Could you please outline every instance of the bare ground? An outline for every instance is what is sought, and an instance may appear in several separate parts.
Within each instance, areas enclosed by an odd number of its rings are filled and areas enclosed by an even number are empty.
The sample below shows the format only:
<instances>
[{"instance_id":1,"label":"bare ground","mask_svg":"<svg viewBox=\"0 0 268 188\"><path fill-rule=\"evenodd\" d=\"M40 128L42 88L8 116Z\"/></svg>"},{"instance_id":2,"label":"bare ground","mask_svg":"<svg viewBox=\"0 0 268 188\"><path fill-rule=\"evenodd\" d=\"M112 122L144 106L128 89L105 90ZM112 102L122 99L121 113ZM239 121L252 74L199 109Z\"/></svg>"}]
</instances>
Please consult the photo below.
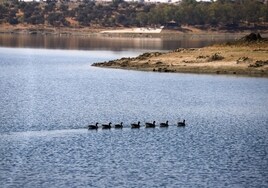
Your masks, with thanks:
<instances>
[{"instance_id":1,"label":"bare ground","mask_svg":"<svg viewBox=\"0 0 268 188\"><path fill-rule=\"evenodd\" d=\"M216 45L202 48L180 49L165 53L154 52L146 53L134 58L124 58L107 62L93 64L93 66L104 67L127 69L148 71L167 72L203 73L226 74L232 74L256 76L268 76L268 41L263 41L259 42L248 42L229 44Z\"/></svg>"}]
</instances>

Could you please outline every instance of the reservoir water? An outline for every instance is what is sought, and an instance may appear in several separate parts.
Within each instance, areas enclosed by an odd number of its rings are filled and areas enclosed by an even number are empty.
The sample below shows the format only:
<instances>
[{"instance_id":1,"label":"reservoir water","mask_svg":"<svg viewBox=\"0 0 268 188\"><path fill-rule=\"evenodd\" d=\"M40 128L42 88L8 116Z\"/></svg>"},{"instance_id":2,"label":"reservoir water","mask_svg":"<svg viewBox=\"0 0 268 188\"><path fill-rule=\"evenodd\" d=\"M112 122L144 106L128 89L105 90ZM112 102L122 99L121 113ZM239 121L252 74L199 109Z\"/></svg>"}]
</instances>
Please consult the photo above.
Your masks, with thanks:
<instances>
[{"instance_id":1,"label":"reservoir water","mask_svg":"<svg viewBox=\"0 0 268 188\"><path fill-rule=\"evenodd\" d=\"M0 177L1 187L268 187L268 78L263 78L211 75L158 73L131 71L90 67L92 63L124 57L135 56L147 50L143 48L131 50L62 50L23 48L1 48L0 49ZM89 124L98 123L119 123L123 121L125 128L118 129L90 131L85 127ZM139 121L143 125L147 122L156 121L157 125L168 120L171 125L167 128L147 129L143 126L136 130L130 129L130 124ZM186 118L186 127L177 127L175 123Z\"/></svg>"},{"instance_id":2,"label":"reservoir water","mask_svg":"<svg viewBox=\"0 0 268 188\"><path fill-rule=\"evenodd\" d=\"M114 51L133 50L139 49L148 50L173 50L177 48L193 48L202 47L213 44L221 42L225 42L240 38L244 36L243 34L220 34L216 35L206 34L201 35L187 34L181 35L176 38L173 37L169 38L157 38L147 37L143 38L135 37L120 37L102 36L91 34L89 36L85 36L53 35L30 35L0 34L0 46L5 47L35 48L60 49L67 49L90 50L110 50Z\"/></svg>"}]
</instances>

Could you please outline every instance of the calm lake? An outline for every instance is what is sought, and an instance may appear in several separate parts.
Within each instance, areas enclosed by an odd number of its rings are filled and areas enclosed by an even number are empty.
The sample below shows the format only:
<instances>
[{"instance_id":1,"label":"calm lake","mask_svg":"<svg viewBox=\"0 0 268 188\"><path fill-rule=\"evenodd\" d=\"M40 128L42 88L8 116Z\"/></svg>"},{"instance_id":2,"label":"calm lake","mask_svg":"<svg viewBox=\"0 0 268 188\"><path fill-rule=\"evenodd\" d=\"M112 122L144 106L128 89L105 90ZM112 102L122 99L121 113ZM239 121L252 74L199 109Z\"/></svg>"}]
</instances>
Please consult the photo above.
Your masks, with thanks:
<instances>
[{"instance_id":1,"label":"calm lake","mask_svg":"<svg viewBox=\"0 0 268 188\"><path fill-rule=\"evenodd\" d=\"M268 78L261 78L215 75L180 74L131 71L91 67L91 63L126 57L135 56L149 50L168 50L172 47L155 46L158 40L149 42L140 40L138 46L105 47L106 42L100 43L103 47L92 48L89 44L84 50L54 49L45 49L34 42L32 46L23 45L24 48L0 47L0 179L1 187L163 187L268 187ZM86 125L96 123L119 123L123 121L125 128L118 130L87 130ZM157 127L153 129L144 129L144 123L156 121ZM129 124L139 122L143 125L140 129L131 129ZM186 119L186 127L177 127L176 123L182 119ZM170 125L168 128L160 128L158 123L168 121ZM129 43L134 43L129 38Z\"/></svg>"},{"instance_id":2,"label":"calm lake","mask_svg":"<svg viewBox=\"0 0 268 188\"><path fill-rule=\"evenodd\" d=\"M66 49L89 50L109 50L113 51L134 50L140 49L147 50L173 50L179 48L186 48L203 47L212 44L229 41L240 38L244 36L243 34L228 34L208 35L210 34L196 35L186 34L174 39L174 37L170 38L135 38L113 37L105 37L97 35L81 36L55 35L24 35L4 34L0 34L0 46L5 47L36 48L59 49Z\"/></svg>"}]
</instances>

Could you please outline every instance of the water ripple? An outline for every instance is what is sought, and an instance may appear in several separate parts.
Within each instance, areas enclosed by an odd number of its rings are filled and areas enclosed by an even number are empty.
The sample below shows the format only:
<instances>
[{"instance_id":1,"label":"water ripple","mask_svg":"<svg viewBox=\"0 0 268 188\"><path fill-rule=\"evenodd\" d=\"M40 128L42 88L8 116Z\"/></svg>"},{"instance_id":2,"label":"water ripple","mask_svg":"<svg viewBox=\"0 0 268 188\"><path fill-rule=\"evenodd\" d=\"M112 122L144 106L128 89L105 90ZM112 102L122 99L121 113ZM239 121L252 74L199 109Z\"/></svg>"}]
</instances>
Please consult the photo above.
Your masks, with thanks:
<instances>
[{"instance_id":1,"label":"water ripple","mask_svg":"<svg viewBox=\"0 0 268 188\"><path fill-rule=\"evenodd\" d=\"M39 50L35 51L24 49L0 49L0 91L1 95L0 104L0 182L3 187L268 187L268 165L268 121L267 117L268 95L268 80L264 78L251 78L223 76L184 74L149 73L130 71L90 68L90 63L99 60L107 60L98 52L87 52L69 51L66 59L66 51ZM125 127L121 130L87 130L86 125L97 122L102 123L118 123L123 121ZM169 120L171 126L167 128L144 129L145 122L154 120L158 123ZM143 127L135 130L130 128L130 124L140 120ZM186 119L187 127L176 127L176 121ZM119 57L123 55L107 52L107 59Z\"/></svg>"}]
</instances>

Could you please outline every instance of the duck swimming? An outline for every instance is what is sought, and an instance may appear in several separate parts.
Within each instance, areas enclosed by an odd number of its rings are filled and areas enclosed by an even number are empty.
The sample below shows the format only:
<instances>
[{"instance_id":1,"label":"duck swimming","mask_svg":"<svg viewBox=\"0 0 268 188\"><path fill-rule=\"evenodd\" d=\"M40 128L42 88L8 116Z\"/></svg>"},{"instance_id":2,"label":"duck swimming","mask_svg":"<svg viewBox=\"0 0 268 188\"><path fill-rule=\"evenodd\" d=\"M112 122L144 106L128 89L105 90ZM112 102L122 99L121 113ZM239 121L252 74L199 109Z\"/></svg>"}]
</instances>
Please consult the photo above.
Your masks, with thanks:
<instances>
[{"instance_id":1,"label":"duck swimming","mask_svg":"<svg viewBox=\"0 0 268 188\"><path fill-rule=\"evenodd\" d=\"M114 127L118 129L122 128L121 129L124 127L123 126L123 122L119 123L121 124L115 124Z\"/></svg>"},{"instance_id":2,"label":"duck swimming","mask_svg":"<svg viewBox=\"0 0 268 188\"><path fill-rule=\"evenodd\" d=\"M166 123L160 123L160 127L168 127L169 125L167 120Z\"/></svg>"},{"instance_id":3,"label":"duck swimming","mask_svg":"<svg viewBox=\"0 0 268 188\"><path fill-rule=\"evenodd\" d=\"M90 130L91 129L98 129L98 122L94 125L88 125L88 129Z\"/></svg>"},{"instance_id":4,"label":"duck swimming","mask_svg":"<svg viewBox=\"0 0 268 188\"><path fill-rule=\"evenodd\" d=\"M145 124L145 128L155 128L155 121L152 122L154 123L150 123L146 122Z\"/></svg>"},{"instance_id":5,"label":"duck swimming","mask_svg":"<svg viewBox=\"0 0 268 188\"><path fill-rule=\"evenodd\" d=\"M102 129L111 129L111 123L112 125L111 121L109 124L102 124Z\"/></svg>"},{"instance_id":6,"label":"duck swimming","mask_svg":"<svg viewBox=\"0 0 268 188\"><path fill-rule=\"evenodd\" d=\"M140 122L139 120L137 124L135 123L131 124L131 128L140 128Z\"/></svg>"},{"instance_id":7,"label":"duck swimming","mask_svg":"<svg viewBox=\"0 0 268 188\"><path fill-rule=\"evenodd\" d=\"M185 120L182 121L184 122L179 122L178 121L177 126L185 126Z\"/></svg>"}]
</instances>

